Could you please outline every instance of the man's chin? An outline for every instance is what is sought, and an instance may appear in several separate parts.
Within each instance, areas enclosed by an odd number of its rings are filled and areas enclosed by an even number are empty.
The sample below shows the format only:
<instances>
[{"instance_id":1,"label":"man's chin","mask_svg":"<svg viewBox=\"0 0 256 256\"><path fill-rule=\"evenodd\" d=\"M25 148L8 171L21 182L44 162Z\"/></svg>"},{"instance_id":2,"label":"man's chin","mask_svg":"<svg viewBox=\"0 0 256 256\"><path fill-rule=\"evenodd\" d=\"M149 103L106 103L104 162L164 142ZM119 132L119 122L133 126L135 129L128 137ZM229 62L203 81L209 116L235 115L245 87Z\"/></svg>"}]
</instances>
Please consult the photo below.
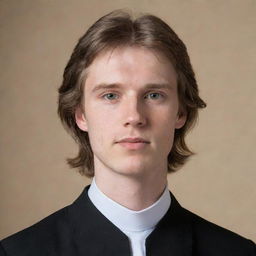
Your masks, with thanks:
<instances>
[{"instance_id":1,"label":"man's chin","mask_svg":"<svg viewBox=\"0 0 256 256\"><path fill-rule=\"evenodd\" d=\"M129 177L141 177L146 175L149 170L148 165L143 164L137 164L137 165L133 163L134 164L129 163L129 166L125 165L124 165L121 167L115 168L115 172L121 175Z\"/></svg>"}]
</instances>

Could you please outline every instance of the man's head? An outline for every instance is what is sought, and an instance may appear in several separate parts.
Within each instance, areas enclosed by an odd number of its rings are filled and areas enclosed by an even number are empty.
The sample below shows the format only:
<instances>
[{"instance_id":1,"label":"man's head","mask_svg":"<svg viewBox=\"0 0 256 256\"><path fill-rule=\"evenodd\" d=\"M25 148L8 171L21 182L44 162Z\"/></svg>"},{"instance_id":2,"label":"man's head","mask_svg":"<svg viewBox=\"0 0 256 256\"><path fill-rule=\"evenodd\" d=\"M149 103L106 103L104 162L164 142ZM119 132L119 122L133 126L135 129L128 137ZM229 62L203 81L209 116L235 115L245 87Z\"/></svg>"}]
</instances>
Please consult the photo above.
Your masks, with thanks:
<instances>
[{"instance_id":1,"label":"man's head","mask_svg":"<svg viewBox=\"0 0 256 256\"><path fill-rule=\"evenodd\" d=\"M80 173L90 176L94 176L94 168L93 151L90 143L87 117L91 120L97 120L100 116L89 118L90 114L97 114L97 111L89 113L85 107L87 102L85 97L93 95L83 95L86 91L91 92L89 89L92 83L86 79L90 79L90 69L99 77L99 67L104 68L103 62L107 63L110 62L109 72L115 72L113 61L119 64L130 55L133 60L138 55L138 62L145 63L144 71L147 66L149 71L151 67L153 72L158 73L158 79L163 69L163 76L168 74L167 67L175 79L175 89L177 92L177 112L175 118L177 117L177 124L175 119L166 124L163 117L158 125L170 124L173 129L170 129L170 151L166 158L169 172L175 171L178 167L183 165L188 158L193 154L186 145L185 140L185 135L195 122L198 115L198 109L206 106L204 102L200 98L198 94L198 89L193 70L185 46L172 29L165 23L157 17L150 15L145 15L133 20L128 13L120 11L115 11L98 20L80 39L74 50L72 55L65 69L63 82L59 90L59 104L58 113L64 125L79 145L79 153L77 157L67 160L71 167L79 167ZM150 136L145 124L144 113L137 120L138 126L121 130L117 130L116 139L122 139L118 136L138 135L143 136ZM136 100L142 91L142 87L136 87L139 83L129 79L129 86L132 82L135 87L130 86L123 95L130 95L128 89L136 91ZM144 77L143 83L152 84L154 77L148 72ZM108 119L115 118L121 122L123 126L128 123L120 117L116 117L109 116ZM169 107L167 112L159 112L159 115L164 113L172 115ZM153 64L146 65L147 57ZM145 111L138 106L138 113ZM102 75L106 75L106 71L102 70ZM106 117L106 127L108 127L108 120ZM125 84L123 79L119 85ZM99 65L95 69L95 62ZM136 101L130 101L131 105ZM100 59L104 61L99 64ZM119 72L123 72L120 67ZM90 132L93 134L92 127ZM156 65L159 60L159 66ZM159 84L160 81L155 81ZM104 131L102 133L104 137Z\"/></svg>"}]
</instances>

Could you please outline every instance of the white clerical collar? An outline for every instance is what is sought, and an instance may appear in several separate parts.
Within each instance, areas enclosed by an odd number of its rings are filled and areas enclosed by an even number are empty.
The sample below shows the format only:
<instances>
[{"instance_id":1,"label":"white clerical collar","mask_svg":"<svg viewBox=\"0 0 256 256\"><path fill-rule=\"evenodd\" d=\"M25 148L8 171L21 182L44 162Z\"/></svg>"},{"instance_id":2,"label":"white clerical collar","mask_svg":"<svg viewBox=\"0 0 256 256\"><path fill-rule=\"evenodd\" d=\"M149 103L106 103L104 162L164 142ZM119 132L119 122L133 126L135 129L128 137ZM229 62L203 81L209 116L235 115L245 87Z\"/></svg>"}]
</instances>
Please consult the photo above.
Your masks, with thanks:
<instances>
[{"instance_id":1,"label":"white clerical collar","mask_svg":"<svg viewBox=\"0 0 256 256\"><path fill-rule=\"evenodd\" d=\"M156 225L169 209L171 203L171 199L169 191L167 185L164 191L160 198L152 205L142 210L138 211L134 211L127 208L119 204L108 197L104 194L100 190L97 186L94 177L92 183L88 191L88 195L90 199L97 209L108 219L116 226L123 231L143 231L153 229Z\"/></svg>"}]
</instances>

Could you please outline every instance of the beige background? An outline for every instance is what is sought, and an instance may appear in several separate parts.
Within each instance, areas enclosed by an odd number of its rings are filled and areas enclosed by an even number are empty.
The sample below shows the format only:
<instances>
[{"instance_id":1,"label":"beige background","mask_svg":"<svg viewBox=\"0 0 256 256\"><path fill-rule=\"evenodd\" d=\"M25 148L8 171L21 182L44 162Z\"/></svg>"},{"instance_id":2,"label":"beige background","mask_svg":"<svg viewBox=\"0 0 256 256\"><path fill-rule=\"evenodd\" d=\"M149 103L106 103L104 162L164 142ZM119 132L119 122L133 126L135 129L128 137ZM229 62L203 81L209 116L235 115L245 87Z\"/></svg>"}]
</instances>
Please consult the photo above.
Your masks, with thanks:
<instances>
[{"instance_id":1,"label":"beige background","mask_svg":"<svg viewBox=\"0 0 256 256\"><path fill-rule=\"evenodd\" d=\"M182 205L205 218L251 239L256 240L255 175L256 164L255 149L256 136L255 131L256 88L255 84L256 62L256 0L213 0L147 0L139 1L111 0L99 1L0 0L0 52L1 56L0 81L1 140L0 229L0 239L36 222L42 218L72 202L90 181L82 177L73 170L69 170L64 159L68 156L74 156L77 151L76 145L63 129L56 115L57 90L62 78L63 70L77 40L96 19L114 9L121 8L128 8L137 12L149 12L158 15L170 24L187 45L199 83L202 96L209 106L201 112L200 121L188 138L189 143L197 154L187 164L182 170L169 176L169 186Z\"/></svg>"}]
</instances>

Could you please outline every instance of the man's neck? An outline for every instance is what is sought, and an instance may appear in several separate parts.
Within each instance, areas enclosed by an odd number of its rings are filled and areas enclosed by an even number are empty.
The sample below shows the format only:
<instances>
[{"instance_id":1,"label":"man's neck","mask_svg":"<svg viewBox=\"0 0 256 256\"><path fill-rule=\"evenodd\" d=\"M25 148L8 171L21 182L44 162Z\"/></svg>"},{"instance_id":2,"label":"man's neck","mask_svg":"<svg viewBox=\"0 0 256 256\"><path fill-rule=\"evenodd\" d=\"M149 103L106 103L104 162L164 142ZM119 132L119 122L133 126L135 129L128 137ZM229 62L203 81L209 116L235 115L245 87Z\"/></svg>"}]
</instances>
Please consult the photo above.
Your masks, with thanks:
<instances>
[{"instance_id":1,"label":"man's neck","mask_svg":"<svg viewBox=\"0 0 256 256\"><path fill-rule=\"evenodd\" d=\"M100 170L95 172L95 181L100 190L107 196L116 202L131 210L139 211L146 208L150 206L157 201L160 197L164 190L167 185L167 173L162 174L154 171L155 175L149 175L149 174L145 177L131 177L127 175L115 174L112 172L105 172Z\"/></svg>"}]
</instances>

